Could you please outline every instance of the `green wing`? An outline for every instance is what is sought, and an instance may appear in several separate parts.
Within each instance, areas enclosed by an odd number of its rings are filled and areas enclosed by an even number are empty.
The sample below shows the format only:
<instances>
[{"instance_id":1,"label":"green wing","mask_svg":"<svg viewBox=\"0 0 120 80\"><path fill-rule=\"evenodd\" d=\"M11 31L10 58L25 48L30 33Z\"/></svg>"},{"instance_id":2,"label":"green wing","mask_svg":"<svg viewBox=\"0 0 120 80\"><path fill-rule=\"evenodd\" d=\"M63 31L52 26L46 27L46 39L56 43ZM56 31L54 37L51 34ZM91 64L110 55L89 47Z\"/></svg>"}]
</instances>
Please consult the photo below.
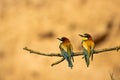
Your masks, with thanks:
<instances>
[{"instance_id":1,"label":"green wing","mask_svg":"<svg viewBox=\"0 0 120 80\"><path fill-rule=\"evenodd\" d=\"M74 58L73 57L74 53L72 51L72 46L70 44L67 48L68 55L72 60L74 63Z\"/></svg>"}]
</instances>

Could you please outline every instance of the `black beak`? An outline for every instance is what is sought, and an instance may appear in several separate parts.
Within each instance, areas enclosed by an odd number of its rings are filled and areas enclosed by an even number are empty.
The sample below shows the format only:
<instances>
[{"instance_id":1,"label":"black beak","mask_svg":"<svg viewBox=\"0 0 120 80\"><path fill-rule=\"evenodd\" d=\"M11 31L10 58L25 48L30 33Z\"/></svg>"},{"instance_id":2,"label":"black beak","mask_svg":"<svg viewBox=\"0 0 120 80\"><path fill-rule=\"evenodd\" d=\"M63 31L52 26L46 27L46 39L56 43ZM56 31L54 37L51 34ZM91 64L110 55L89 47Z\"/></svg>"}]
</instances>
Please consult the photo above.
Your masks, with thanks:
<instances>
[{"instance_id":1,"label":"black beak","mask_svg":"<svg viewBox=\"0 0 120 80\"><path fill-rule=\"evenodd\" d=\"M56 38L61 41L62 41L61 38Z\"/></svg>"},{"instance_id":2,"label":"black beak","mask_svg":"<svg viewBox=\"0 0 120 80\"><path fill-rule=\"evenodd\" d=\"M79 36L84 37L83 35L79 34Z\"/></svg>"}]
</instances>

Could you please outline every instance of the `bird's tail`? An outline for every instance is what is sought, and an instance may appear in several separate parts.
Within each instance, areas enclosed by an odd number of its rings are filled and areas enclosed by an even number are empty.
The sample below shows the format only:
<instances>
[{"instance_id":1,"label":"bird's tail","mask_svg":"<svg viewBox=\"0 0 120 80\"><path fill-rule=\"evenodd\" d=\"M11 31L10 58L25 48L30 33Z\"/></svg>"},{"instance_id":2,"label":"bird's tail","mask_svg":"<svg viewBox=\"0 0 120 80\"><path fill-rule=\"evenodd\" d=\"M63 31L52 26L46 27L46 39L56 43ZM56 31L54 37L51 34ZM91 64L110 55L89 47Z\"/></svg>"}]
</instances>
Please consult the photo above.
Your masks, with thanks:
<instances>
[{"instance_id":1,"label":"bird's tail","mask_svg":"<svg viewBox=\"0 0 120 80\"><path fill-rule=\"evenodd\" d=\"M89 58L90 56L89 55L85 55L85 59L87 67L89 67L90 62Z\"/></svg>"},{"instance_id":2,"label":"bird's tail","mask_svg":"<svg viewBox=\"0 0 120 80\"><path fill-rule=\"evenodd\" d=\"M67 56L68 66L71 67L72 70L73 65L70 57L68 57Z\"/></svg>"},{"instance_id":3,"label":"bird's tail","mask_svg":"<svg viewBox=\"0 0 120 80\"><path fill-rule=\"evenodd\" d=\"M72 70L73 65L71 59L70 55L69 57L66 53L64 54L65 53L62 54L67 61L68 62L68 66L71 67Z\"/></svg>"},{"instance_id":4,"label":"bird's tail","mask_svg":"<svg viewBox=\"0 0 120 80\"><path fill-rule=\"evenodd\" d=\"M94 50L91 50L91 59L93 62L93 58Z\"/></svg>"},{"instance_id":5,"label":"bird's tail","mask_svg":"<svg viewBox=\"0 0 120 80\"><path fill-rule=\"evenodd\" d=\"M73 63L74 61L74 57L73 59L74 54L73 51L71 56Z\"/></svg>"}]
</instances>

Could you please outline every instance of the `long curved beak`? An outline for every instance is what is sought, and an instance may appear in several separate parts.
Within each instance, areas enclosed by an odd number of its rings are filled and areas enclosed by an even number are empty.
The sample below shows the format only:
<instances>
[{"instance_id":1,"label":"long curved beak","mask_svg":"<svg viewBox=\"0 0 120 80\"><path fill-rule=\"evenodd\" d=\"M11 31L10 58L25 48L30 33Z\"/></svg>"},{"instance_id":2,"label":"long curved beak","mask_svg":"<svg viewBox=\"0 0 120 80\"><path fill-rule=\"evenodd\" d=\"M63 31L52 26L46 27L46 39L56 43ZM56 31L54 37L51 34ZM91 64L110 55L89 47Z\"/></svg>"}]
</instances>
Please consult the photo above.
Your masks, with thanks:
<instances>
[{"instance_id":1,"label":"long curved beak","mask_svg":"<svg viewBox=\"0 0 120 80\"><path fill-rule=\"evenodd\" d=\"M84 37L83 35L79 34L79 36Z\"/></svg>"},{"instance_id":2,"label":"long curved beak","mask_svg":"<svg viewBox=\"0 0 120 80\"><path fill-rule=\"evenodd\" d=\"M61 41L61 38L57 38L57 39Z\"/></svg>"}]
</instances>

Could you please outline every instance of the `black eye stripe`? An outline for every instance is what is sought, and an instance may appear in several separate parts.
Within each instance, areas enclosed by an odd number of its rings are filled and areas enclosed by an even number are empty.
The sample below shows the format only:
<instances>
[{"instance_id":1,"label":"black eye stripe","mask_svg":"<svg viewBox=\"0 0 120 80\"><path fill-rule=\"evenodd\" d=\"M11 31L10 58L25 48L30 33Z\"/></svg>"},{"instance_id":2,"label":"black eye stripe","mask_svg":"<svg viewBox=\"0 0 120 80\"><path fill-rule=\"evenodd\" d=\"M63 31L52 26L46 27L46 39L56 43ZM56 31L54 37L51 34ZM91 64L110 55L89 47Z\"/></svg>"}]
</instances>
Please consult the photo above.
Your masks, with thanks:
<instances>
[{"instance_id":1,"label":"black eye stripe","mask_svg":"<svg viewBox=\"0 0 120 80\"><path fill-rule=\"evenodd\" d=\"M86 34L83 35L88 38L90 37L90 35Z\"/></svg>"},{"instance_id":2,"label":"black eye stripe","mask_svg":"<svg viewBox=\"0 0 120 80\"><path fill-rule=\"evenodd\" d=\"M83 35L86 37L88 37L88 35L86 34Z\"/></svg>"}]
</instances>

